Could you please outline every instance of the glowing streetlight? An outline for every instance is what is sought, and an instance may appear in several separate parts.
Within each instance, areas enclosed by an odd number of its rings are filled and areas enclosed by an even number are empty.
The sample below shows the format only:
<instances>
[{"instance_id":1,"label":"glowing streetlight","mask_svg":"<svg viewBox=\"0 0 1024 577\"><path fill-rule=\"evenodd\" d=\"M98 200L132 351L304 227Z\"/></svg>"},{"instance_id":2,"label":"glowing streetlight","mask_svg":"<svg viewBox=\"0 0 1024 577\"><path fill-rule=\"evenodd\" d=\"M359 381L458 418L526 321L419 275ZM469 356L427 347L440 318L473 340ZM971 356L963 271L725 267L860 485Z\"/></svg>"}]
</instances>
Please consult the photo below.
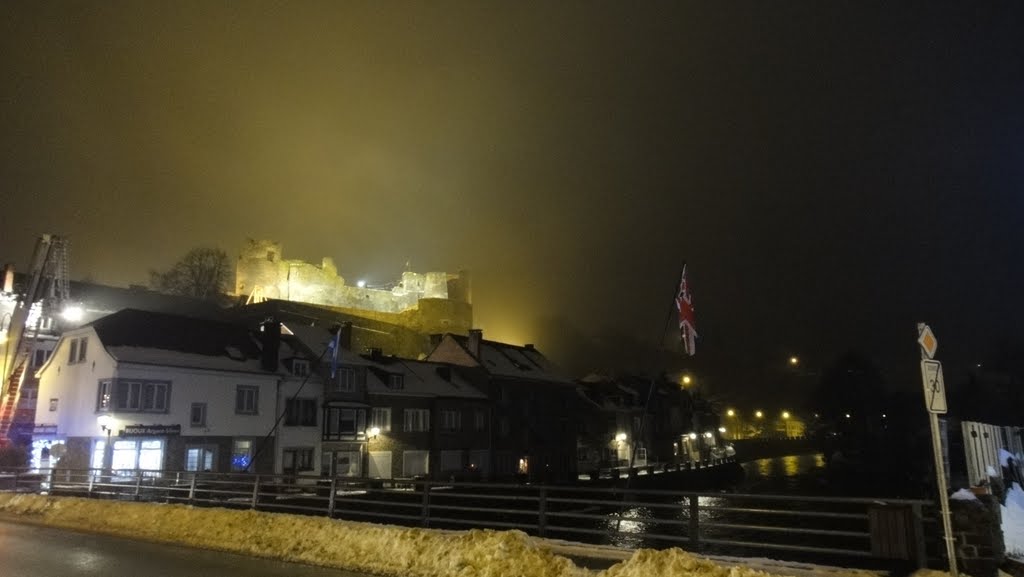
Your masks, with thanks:
<instances>
[{"instance_id":1,"label":"glowing streetlight","mask_svg":"<svg viewBox=\"0 0 1024 577\"><path fill-rule=\"evenodd\" d=\"M790 413L787 411L783 411L782 414L782 418L785 419L789 419L790 417Z\"/></svg>"},{"instance_id":2,"label":"glowing streetlight","mask_svg":"<svg viewBox=\"0 0 1024 577\"><path fill-rule=\"evenodd\" d=\"M361 280L357 281L357 286L360 288L365 288L366 284L366 281L364 280Z\"/></svg>"},{"instance_id":3,"label":"glowing streetlight","mask_svg":"<svg viewBox=\"0 0 1024 577\"><path fill-rule=\"evenodd\" d=\"M763 416L763 412L759 410L758 409L755 413L755 417L758 418L762 418Z\"/></svg>"},{"instance_id":4,"label":"glowing streetlight","mask_svg":"<svg viewBox=\"0 0 1024 577\"><path fill-rule=\"evenodd\" d=\"M736 416L735 415L735 411L732 409L728 409L727 412L727 416L732 417Z\"/></svg>"},{"instance_id":5,"label":"glowing streetlight","mask_svg":"<svg viewBox=\"0 0 1024 577\"><path fill-rule=\"evenodd\" d=\"M682 382L684 385L688 385L692 383L692 378L688 375L684 375L682 378Z\"/></svg>"},{"instance_id":6,"label":"glowing streetlight","mask_svg":"<svg viewBox=\"0 0 1024 577\"><path fill-rule=\"evenodd\" d=\"M719 433L721 433L723 434L727 432L727 429L724 427L719 427L718 429Z\"/></svg>"},{"instance_id":7,"label":"glowing streetlight","mask_svg":"<svg viewBox=\"0 0 1024 577\"><path fill-rule=\"evenodd\" d=\"M375 438L379 435L381 431L379 427L372 427L367 431L367 435L371 438Z\"/></svg>"},{"instance_id":8,"label":"glowing streetlight","mask_svg":"<svg viewBox=\"0 0 1024 577\"><path fill-rule=\"evenodd\" d=\"M623 432L621 432L617 434L616 433L615 440L620 443L625 442L627 438L627 434Z\"/></svg>"},{"instance_id":9,"label":"glowing streetlight","mask_svg":"<svg viewBox=\"0 0 1024 577\"><path fill-rule=\"evenodd\" d=\"M64 308L61 315L64 320L74 323L81 321L84 315L84 310L79 306L69 306Z\"/></svg>"},{"instance_id":10,"label":"glowing streetlight","mask_svg":"<svg viewBox=\"0 0 1024 577\"><path fill-rule=\"evenodd\" d=\"M796 356L791 356L789 359L789 364L792 366L797 366L799 363L799 358Z\"/></svg>"}]
</instances>

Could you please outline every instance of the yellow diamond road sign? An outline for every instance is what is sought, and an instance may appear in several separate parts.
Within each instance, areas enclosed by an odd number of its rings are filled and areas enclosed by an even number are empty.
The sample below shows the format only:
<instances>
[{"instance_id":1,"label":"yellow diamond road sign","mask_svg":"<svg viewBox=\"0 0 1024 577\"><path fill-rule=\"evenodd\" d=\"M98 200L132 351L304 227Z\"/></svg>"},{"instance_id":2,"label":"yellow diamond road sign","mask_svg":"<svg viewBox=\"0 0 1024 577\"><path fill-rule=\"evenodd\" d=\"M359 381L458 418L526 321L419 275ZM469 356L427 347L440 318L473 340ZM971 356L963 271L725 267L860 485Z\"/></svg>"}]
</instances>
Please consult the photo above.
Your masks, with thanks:
<instances>
[{"instance_id":1,"label":"yellow diamond road sign","mask_svg":"<svg viewBox=\"0 0 1024 577\"><path fill-rule=\"evenodd\" d=\"M938 343L937 339L929 326L921 322L919 325L919 337L918 342L920 345L922 350L928 359L933 359Z\"/></svg>"}]
</instances>

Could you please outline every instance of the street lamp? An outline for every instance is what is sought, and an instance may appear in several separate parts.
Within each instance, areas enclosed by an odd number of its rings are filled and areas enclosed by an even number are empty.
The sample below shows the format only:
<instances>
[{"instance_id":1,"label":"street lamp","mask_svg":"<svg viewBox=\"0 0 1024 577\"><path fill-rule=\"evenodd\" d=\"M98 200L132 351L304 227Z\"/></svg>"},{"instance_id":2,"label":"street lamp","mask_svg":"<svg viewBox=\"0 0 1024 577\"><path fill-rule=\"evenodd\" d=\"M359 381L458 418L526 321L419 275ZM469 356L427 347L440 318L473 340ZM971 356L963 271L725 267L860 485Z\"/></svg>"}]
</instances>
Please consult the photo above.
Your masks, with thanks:
<instances>
[{"instance_id":1,"label":"street lamp","mask_svg":"<svg viewBox=\"0 0 1024 577\"><path fill-rule=\"evenodd\" d=\"M789 359L789 363L791 366L795 366L799 365L799 358L796 356L791 356Z\"/></svg>"},{"instance_id":2,"label":"street lamp","mask_svg":"<svg viewBox=\"0 0 1024 577\"><path fill-rule=\"evenodd\" d=\"M728 409L727 412L727 416L731 417L735 417L735 411L732 409Z\"/></svg>"},{"instance_id":3,"label":"street lamp","mask_svg":"<svg viewBox=\"0 0 1024 577\"><path fill-rule=\"evenodd\" d=\"M757 410L755 413L755 417L760 419L761 418L763 417L763 413L761 410Z\"/></svg>"},{"instance_id":4,"label":"street lamp","mask_svg":"<svg viewBox=\"0 0 1024 577\"><path fill-rule=\"evenodd\" d=\"M790 413L787 411L783 411L782 414L782 418L785 419L789 419L790 417Z\"/></svg>"},{"instance_id":5,"label":"street lamp","mask_svg":"<svg viewBox=\"0 0 1024 577\"><path fill-rule=\"evenodd\" d=\"M103 471L112 471L112 462L113 452L110 440L111 434L116 425L116 419L107 413L98 417L97 420L102 432L106 433L106 440L104 445L103 462L101 467Z\"/></svg>"}]
</instances>

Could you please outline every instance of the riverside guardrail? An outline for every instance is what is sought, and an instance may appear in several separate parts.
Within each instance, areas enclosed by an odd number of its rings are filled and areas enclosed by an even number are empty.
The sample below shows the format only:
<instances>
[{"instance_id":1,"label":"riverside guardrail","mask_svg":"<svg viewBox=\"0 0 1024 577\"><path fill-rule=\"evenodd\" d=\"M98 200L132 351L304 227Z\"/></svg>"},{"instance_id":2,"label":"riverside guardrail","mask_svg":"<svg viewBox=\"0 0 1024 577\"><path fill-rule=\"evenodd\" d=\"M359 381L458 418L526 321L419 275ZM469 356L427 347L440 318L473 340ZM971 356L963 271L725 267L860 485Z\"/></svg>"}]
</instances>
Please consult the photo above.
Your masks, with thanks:
<instances>
[{"instance_id":1,"label":"riverside guardrail","mask_svg":"<svg viewBox=\"0 0 1024 577\"><path fill-rule=\"evenodd\" d=\"M9 491L252 509L415 526L460 529L474 528L517 529L534 535L633 548L674 546L707 554L744 554L757 550L795 561L843 562L871 568L900 559L924 568L939 539L932 502L923 500L850 498L675 491L518 484L447 482L419 479L379 479L175 471L112 471L62 469L0 473L0 491Z\"/></svg>"}]
</instances>

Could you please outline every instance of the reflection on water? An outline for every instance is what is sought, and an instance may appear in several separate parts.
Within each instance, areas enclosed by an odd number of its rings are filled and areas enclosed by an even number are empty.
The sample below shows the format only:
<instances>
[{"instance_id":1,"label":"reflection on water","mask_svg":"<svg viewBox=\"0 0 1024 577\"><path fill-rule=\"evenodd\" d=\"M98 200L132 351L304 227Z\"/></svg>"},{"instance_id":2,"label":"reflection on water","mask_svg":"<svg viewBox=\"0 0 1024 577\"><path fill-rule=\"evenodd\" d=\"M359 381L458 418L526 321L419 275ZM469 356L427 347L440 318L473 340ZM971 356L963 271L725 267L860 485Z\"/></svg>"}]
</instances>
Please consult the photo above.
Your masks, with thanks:
<instances>
[{"instance_id":1,"label":"reflection on water","mask_svg":"<svg viewBox=\"0 0 1024 577\"><path fill-rule=\"evenodd\" d=\"M697 498L699 534L703 543L720 539L754 542L770 542L776 539L785 539L785 532L760 532L754 526L798 522L804 528L860 530L854 527L840 527L840 522L831 519L780 517L770 511L780 509L780 502L747 497L729 497L729 494L825 495L829 493L824 456L820 453L761 459L742 464L746 476L737 486L723 489L719 495L702 495ZM691 522L689 497L667 500L664 506L654 505L609 511L610 516L604 523L609 544L630 548L649 547L688 546ZM806 510L811 511L823 504L788 500L781 508L787 511ZM848 547L849 543L832 543L823 537L812 537L807 542L817 540L819 545Z\"/></svg>"},{"instance_id":2,"label":"reflection on water","mask_svg":"<svg viewBox=\"0 0 1024 577\"><path fill-rule=\"evenodd\" d=\"M744 480L735 488L736 492L797 494L803 495L820 493L826 470L824 454L793 455L782 457L760 459L742 464L745 475Z\"/></svg>"},{"instance_id":3,"label":"reflection on water","mask_svg":"<svg viewBox=\"0 0 1024 577\"><path fill-rule=\"evenodd\" d=\"M651 517L651 511L644 507L637 507L624 510L617 516L607 518L605 527L613 536L613 544L623 547L638 548L642 546L645 534L648 530L648 523L644 520Z\"/></svg>"}]
</instances>

